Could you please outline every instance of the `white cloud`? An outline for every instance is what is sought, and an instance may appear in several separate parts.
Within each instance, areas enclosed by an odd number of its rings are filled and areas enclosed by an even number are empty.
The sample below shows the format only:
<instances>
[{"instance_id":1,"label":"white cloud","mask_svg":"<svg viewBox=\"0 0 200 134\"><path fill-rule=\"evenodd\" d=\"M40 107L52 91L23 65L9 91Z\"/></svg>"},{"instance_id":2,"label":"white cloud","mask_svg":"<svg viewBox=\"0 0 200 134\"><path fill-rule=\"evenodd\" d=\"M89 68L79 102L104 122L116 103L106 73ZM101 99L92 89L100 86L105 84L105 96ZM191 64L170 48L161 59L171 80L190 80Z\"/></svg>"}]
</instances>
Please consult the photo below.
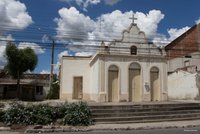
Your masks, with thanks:
<instances>
[{"instance_id":1,"label":"white cloud","mask_svg":"<svg viewBox=\"0 0 200 134\"><path fill-rule=\"evenodd\" d=\"M36 54L43 54L45 51L45 49L40 46L39 45L35 43L25 42L21 42L20 44L19 42L18 48L23 49L27 47L29 47L33 49Z\"/></svg>"},{"instance_id":2,"label":"white cloud","mask_svg":"<svg viewBox=\"0 0 200 134\"><path fill-rule=\"evenodd\" d=\"M58 54L58 60L60 61L63 56L68 56L69 54L70 53L66 50L67 51L64 51Z\"/></svg>"},{"instance_id":3,"label":"white cloud","mask_svg":"<svg viewBox=\"0 0 200 134\"><path fill-rule=\"evenodd\" d=\"M20 30L25 28L31 24L32 22L33 24L32 18L28 13L26 10L26 8L25 4L21 3L20 1L14 0L1 0L0 3L0 19L1 17L0 24L0 29L1 33L6 31L15 30Z\"/></svg>"},{"instance_id":4,"label":"white cloud","mask_svg":"<svg viewBox=\"0 0 200 134\"><path fill-rule=\"evenodd\" d=\"M63 8L59 10L59 12L60 18L56 18L54 19L58 26L56 30L57 30L57 37L59 38L63 38L83 39L87 38L88 34L88 32L93 30L95 25L95 23L94 21L89 18L91 17L85 16L79 12L76 8L72 7L70 8Z\"/></svg>"},{"instance_id":5,"label":"white cloud","mask_svg":"<svg viewBox=\"0 0 200 134\"><path fill-rule=\"evenodd\" d=\"M166 37L168 36L162 34L158 34L153 40L154 43L159 46L164 46L168 44L175 39L181 35L189 29L191 28L187 26L179 29L175 28L171 28L167 30L167 31L169 35L169 37Z\"/></svg>"},{"instance_id":6,"label":"white cloud","mask_svg":"<svg viewBox=\"0 0 200 134\"><path fill-rule=\"evenodd\" d=\"M164 18L164 14L162 14L160 10L152 10L147 14L145 14L141 12L136 12L136 15L135 15L137 19L136 21L140 30L144 31L147 37L149 38L153 38L157 36L157 31L158 25L163 18Z\"/></svg>"},{"instance_id":7,"label":"white cloud","mask_svg":"<svg viewBox=\"0 0 200 134\"><path fill-rule=\"evenodd\" d=\"M75 2L78 6L82 7L84 11L87 11L87 7L90 5L96 5L102 2L100 1L102 0L59 0L61 1L69 3Z\"/></svg>"},{"instance_id":8,"label":"white cloud","mask_svg":"<svg viewBox=\"0 0 200 134\"><path fill-rule=\"evenodd\" d=\"M199 24L200 22L200 18L194 22L196 22L196 24Z\"/></svg>"},{"instance_id":9,"label":"white cloud","mask_svg":"<svg viewBox=\"0 0 200 134\"><path fill-rule=\"evenodd\" d=\"M89 53L87 52L92 53L92 49L87 45L100 45L100 42L94 41L95 40L102 41L100 40L111 41L117 39L121 39L122 35L122 31L126 29L130 26L131 22L130 18L134 11L123 12L116 10L110 13L103 14L95 19L97 20L92 20L90 17L80 13L75 7L68 8L70 9L64 8L60 9L59 12L60 17L55 19L57 24L57 37L61 40L72 44L68 49L71 51L78 53L74 55ZM150 10L148 13L136 12L134 16L138 19L135 21L140 29L140 30L145 32L147 38L153 41L156 45L161 46L167 45L170 42L182 34L190 28L187 26L179 29L175 28L171 28L167 30L169 35L165 35L158 33L157 29L160 21L164 19L164 14L159 10ZM80 40L74 40L78 38ZM73 45L79 45L78 46Z\"/></svg>"},{"instance_id":10,"label":"white cloud","mask_svg":"<svg viewBox=\"0 0 200 134\"><path fill-rule=\"evenodd\" d=\"M133 11L125 12L124 13L118 10L116 10L110 13L104 14L103 14L95 19L97 20L92 20L90 17L80 13L75 7L70 7L72 8L63 8L59 10L59 13L60 17L55 19L55 21L57 24L57 37L61 40L65 40L65 42L68 41L68 43L82 45L100 45L100 42L93 42L89 40L108 40L110 41L114 39L121 39L121 35L123 30L127 29L130 26L131 22L130 16L131 17L133 13ZM150 13L145 14L141 12L136 12L135 15L137 17L136 24L137 22L139 28L146 33L147 38L151 38L152 39L158 36L157 29L159 22L164 18L164 14L162 14L160 10L152 10L148 12ZM89 48L87 47L81 48L75 47L71 47L72 52L73 51L80 52L87 52ZM79 41L76 40L78 37Z\"/></svg>"},{"instance_id":11,"label":"white cloud","mask_svg":"<svg viewBox=\"0 0 200 134\"><path fill-rule=\"evenodd\" d=\"M54 73L58 74L60 65L61 63L60 62L63 56L68 56L69 54L70 53L66 50L61 52L57 55L57 62L54 67Z\"/></svg>"},{"instance_id":12,"label":"white cloud","mask_svg":"<svg viewBox=\"0 0 200 134\"><path fill-rule=\"evenodd\" d=\"M74 55L77 56L92 56L94 54L91 52L78 52Z\"/></svg>"},{"instance_id":13,"label":"white cloud","mask_svg":"<svg viewBox=\"0 0 200 134\"><path fill-rule=\"evenodd\" d=\"M39 73L42 74L50 74L50 71L48 70L43 70Z\"/></svg>"},{"instance_id":14,"label":"white cloud","mask_svg":"<svg viewBox=\"0 0 200 134\"><path fill-rule=\"evenodd\" d=\"M1 41L0 42L0 69L2 69L4 67L7 61L6 62L5 51L7 43L7 41L13 41L14 40L12 36L10 35L6 36L8 37L0 37L0 40L3 40Z\"/></svg>"},{"instance_id":15,"label":"white cloud","mask_svg":"<svg viewBox=\"0 0 200 134\"><path fill-rule=\"evenodd\" d=\"M122 0L104 0L105 4L109 5L113 5L119 2L120 1Z\"/></svg>"},{"instance_id":16,"label":"white cloud","mask_svg":"<svg viewBox=\"0 0 200 134\"><path fill-rule=\"evenodd\" d=\"M174 28L170 28L172 29L167 30L169 35L170 35L169 41L170 40L171 41L175 39L185 32L189 29L191 28L187 26L185 27L184 27L180 29Z\"/></svg>"},{"instance_id":17,"label":"white cloud","mask_svg":"<svg viewBox=\"0 0 200 134\"><path fill-rule=\"evenodd\" d=\"M42 42L45 43L50 41L49 36L45 34L42 36Z\"/></svg>"}]
</instances>

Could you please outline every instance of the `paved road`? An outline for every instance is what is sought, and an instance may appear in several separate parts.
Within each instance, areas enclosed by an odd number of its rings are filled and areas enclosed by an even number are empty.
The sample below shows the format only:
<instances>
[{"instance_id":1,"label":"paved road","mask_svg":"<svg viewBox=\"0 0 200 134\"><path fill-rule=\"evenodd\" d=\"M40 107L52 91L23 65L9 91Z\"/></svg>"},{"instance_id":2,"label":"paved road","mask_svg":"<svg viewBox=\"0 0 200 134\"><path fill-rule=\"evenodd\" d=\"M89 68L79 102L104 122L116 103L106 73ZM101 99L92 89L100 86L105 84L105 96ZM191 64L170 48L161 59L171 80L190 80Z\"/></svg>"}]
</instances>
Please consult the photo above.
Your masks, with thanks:
<instances>
[{"instance_id":1,"label":"paved road","mask_svg":"<svg viewBox=\"0 0 200 134\"><path fill-rule=\"evenodd\" d=\"M200 134L200 127L196 128L181 128L165 129L161 129L145 130L134 130L118 131L96 131L80 132L69 132L55 133L58 134ZM16 133L10 132L2 132L1 130L0 134L24 134L19 132L18 133L14 132ZM53 133L44 133L47 134L54 134L55 132Z\"/></svg>"},{"instance_id":2,"label":"paved road","mask_svg":"<svg viewBox=\"0 0 200 134\"><path fill-rule=\"evenodd\" d=\"M145 130L134 130L118 131L97 131L81 132L71 132L55 133L58 134L200 134L200 127L196 128L181 128L165 129L161 129ZM47 133L50 134L54 134L52 133Z\"/></svg>"}]
</instances>

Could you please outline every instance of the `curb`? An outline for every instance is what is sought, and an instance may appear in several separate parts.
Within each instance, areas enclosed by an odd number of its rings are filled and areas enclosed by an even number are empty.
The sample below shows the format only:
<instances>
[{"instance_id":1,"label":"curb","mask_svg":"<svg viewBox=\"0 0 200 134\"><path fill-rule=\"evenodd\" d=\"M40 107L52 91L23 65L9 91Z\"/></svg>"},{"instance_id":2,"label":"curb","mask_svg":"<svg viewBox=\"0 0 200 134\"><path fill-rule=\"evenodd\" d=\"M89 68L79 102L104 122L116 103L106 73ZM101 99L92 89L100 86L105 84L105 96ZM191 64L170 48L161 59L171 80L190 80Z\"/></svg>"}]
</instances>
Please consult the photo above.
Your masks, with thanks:
<instances>
[{"instance_id":1,"label":"curb","mask_svg":"<svg viewBox=\"0 0 200 134\"><path fill-rule=\"evenodd\" d=\"M12 129L9 127L0 127L0 131L10 131Z\"/></svg>"},{"instance_id":2,"label":"curb","mask_svg":"<svg viewBox=\"0 0 200 134\"><path fill-rule=\"evenodd\" d=\"M63 127L51 128L47 128L37 129L31 128L26 130L25 133L44 133L61 132L80 132L97 131L111 131L128 130L144 130L159 129L163 129L180 128L185 128L200 127L200 124L196 125L191 125L175 126L162 126L164 127L158 126L153 126L137 127L129 127L131 126L125 127L108 128L98 128L82 127L78 128L80 127L69 127L67 128Z\"/></svg>"}]
</instances>

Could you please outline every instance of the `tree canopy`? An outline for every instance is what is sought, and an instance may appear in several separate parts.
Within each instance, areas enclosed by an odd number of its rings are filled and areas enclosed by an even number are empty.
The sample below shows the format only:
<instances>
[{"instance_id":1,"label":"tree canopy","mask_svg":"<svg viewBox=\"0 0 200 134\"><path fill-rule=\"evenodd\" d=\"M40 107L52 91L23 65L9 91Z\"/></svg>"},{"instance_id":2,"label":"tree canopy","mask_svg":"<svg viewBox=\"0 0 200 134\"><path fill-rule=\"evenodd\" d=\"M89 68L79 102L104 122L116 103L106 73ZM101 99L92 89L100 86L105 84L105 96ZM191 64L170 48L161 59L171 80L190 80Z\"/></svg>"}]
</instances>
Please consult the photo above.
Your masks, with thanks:
<instances>
[{"instance_id":1,"label":"tree canopy","mask_svg":"<svg viewBox=\"0 0 200 134\"><path fill-rule=\"evenodd\" d=\"M37 64L38 60L37 56L33 50L29 47L22 49L18 49L16 45L10 42L9 42L6 48L6 52L7 64L5 67L7 71L8 69L9 74L14 78L19 78L23 73L24 72L29 71L27 70L33 71L35 68Z\"/></svg>"},{"instance_id":2,"label":"tree canopy","mask_svg":"<svg viewBox=\"0 0 200 134\"><path fill-rule=\"evenodd\" d=\"M25 72L29 70L32 71L34 70L37 64L38 59L37 56L33 50L29 47L22 49L17 48L17 46L11 42L8 42L8 45L6 46L6 50L5 52L7 60L7 65L5 66L5 70L7 70L10 75L14 78L17 79L17 84L16 82L17 88L17 96L20 100L21 95L20 92L20 81L21 75Z\"/></svg>"}]
</instances>

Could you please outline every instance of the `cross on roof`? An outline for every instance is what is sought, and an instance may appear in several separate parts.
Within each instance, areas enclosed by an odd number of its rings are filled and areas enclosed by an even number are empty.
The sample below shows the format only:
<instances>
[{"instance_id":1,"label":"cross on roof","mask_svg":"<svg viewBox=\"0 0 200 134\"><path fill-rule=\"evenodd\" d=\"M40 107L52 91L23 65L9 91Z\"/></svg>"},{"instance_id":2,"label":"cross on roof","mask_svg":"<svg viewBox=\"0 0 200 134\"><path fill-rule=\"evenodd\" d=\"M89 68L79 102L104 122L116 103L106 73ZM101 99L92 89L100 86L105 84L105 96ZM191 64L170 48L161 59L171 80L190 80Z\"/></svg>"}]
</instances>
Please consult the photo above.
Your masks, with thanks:
<instances>
[{"instance_id":1,"label":"cross on roof","mask_svg":"<svg viewBox=\"0 0 200 134\"><path fill-rule=\"evenodd\" d=\"M132 24L136 24L134 22L134 20L136 20L138 19L134 17L134 13L133 12L132 17L128 18L132 20Z\"/></svg>"}]
</instances>

